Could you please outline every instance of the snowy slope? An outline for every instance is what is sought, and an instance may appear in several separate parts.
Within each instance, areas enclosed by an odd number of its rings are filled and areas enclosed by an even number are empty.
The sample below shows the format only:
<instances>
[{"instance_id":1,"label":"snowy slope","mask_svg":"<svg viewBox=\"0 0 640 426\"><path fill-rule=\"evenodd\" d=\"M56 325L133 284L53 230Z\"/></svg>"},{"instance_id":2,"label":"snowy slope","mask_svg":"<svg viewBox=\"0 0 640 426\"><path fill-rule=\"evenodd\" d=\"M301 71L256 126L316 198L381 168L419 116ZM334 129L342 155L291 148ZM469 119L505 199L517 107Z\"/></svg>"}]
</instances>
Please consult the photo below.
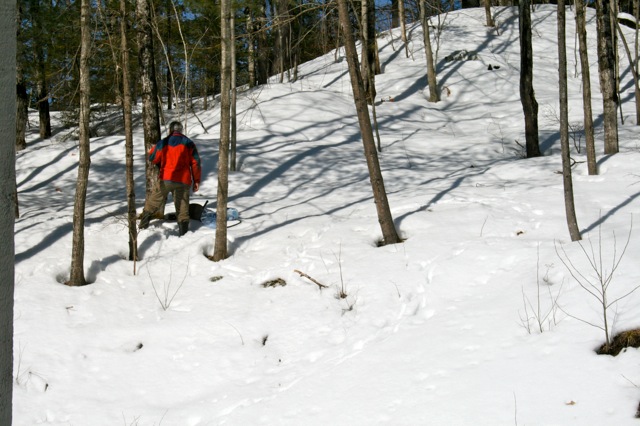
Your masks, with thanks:
<instances>
[{"instance_id":1,"label":"snowy slope","mask_svg":"<svg viewBox=\"0 0 640 426\"><path fill-rule=\"evenodd\" d=\"M17 155L17 178L22 217L16 222L16 276L14 425L538 425L632 425L640 397L640 353L634 348L616 357L596 355L605 335L597 326L603 319L596 300L577 285L555 252L564 250L585 275L593 275L579 244L570 242L564 212L558 125L556 22L554 6L539 6L534 13L534 82L540 109L540 136L544 157L523 160L524 124L518 92L519 54L517 9L494 9L500 31L484 28L484 10L464 10L446 15L438 49L438 80L446 90L441 103L427 103L424 52L420 27L411 27L408 59L397 32L378 39L384 73L376 78L384 179L396 225L405 243L376 248L380 234L342 49L300 66L297 83L272 83L239 96L238 171L230 175L230 204L241 212L242 224L229 229L231 257L215 264L203 256L213 253L214 231L192 221L192 232L178 239L176 224L155 221L138 238L142 258L135 266L127 260L123 134L94 137L87 214L85 267L93 284L75 289L60 284L69 274L77 144L58 136L44 142L32 134L29 148ZM623 258L610 287L610 301L640 285L640 232L631 225L640 210L637 164L640 159L631 76L623 69L622 92L624 124L620 125L620 154L603 158L601 112L595 58L595 17L588 15L600 175L588 176L584 145L573 149L575 199L585 249ZM188 133L197 144L205 167L202 188L194 200L215 202L219 108L189 118ZM567 13L570 122L582 121L580 78L574 74L573 12ZM611 310L614 332L639 326L640 290L621 300ZM141 127L135 131L137 195L140 209L145 188ZM478 53L479 60L446 62L445 56L463 50ZM540 333L531 308L539 308L539 317L548 315ZM282 278L287 285L264 289L263 282ZM330 288L323 289L295 271L304 273Z\"/></svg>"}]
</instances>

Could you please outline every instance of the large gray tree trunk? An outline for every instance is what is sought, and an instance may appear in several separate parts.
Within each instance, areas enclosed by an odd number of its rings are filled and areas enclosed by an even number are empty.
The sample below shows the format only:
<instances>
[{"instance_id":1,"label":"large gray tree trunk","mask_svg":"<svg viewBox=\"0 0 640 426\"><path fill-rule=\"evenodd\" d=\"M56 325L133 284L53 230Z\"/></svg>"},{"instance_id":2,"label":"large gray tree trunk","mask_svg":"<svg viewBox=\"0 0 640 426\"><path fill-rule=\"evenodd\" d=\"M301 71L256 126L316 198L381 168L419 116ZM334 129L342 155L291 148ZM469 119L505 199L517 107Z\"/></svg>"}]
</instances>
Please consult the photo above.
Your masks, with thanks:
<instances>
[{"instance_id":1,"label":"large gray tree trunk","mask_svg":"<svg viewBox=\"0 0 640 426\"><path fill-rule=\"evenodd\" d=\"M230 14L230 0L221 0L221 112L218 172L218 181L216 215L216 229L213 255L211 260L218 261L227 258L227 225L226 220L227 216L229 155L230 131L230 107L231 53Z\"/></svg>"},{"instance_id":2,"label":"large gray tree trunk","mask_svg":"<svg viewBox=\"0 0 640 426\"><path fill-rule=\"evenodd\" d=\"M588 168L588 174L595 175L598 173L597 166L595 146L594 127L593 122L591 100L592 102L589 63L587 48L587 43L586 20L585 16L586 8L584 0L576 0L575 3L577 32L579 44L579 52L580 56L583 92L583 104L584 126Z\"/></svg>"},{"instance_id":3,"label":"large gray tree trunk","mask_svg":"<svg viewBox=\"0 0 640 426\"><path fill-rule=\"evenodd\" d=\"M557 26L559 69L559 92L560 114L560 130L562 154L564 195L566 218L569 231L572 241L577 241L581 239L580 232L577 223L573 191L568 125L568 100L567 77L566 44L566 12L564 0L559 0L557 6Z\"/></svg>"},{"instance_id":4,"label":"large gray tree trunk","mask_svg":"<svg viewBox=\"0 0 640 426\"><path fill-rule=\"evenodd\" d=\"M81 286L87 284L84 273L84 232L86 197L90 164L90 95L89 62L91 41L90 26L91 13L90 8L90 0L81 0L81 41L79 75L80 82L79 86L80 98L79 129L79 159L74 206L73 225L72 252L70 278L67 284L71 286Z\"/></svg>"},{"instance_id":5,"label":"large gray tree trunk","mask_svg":"<svg viewBox=\"0 0 640 426\"><path fill-rule=\"evenodd\" d=\"M137 0L136 17L138 27L137 42L139 51L138 55L142 104L142 121L144 133L145 153L161 139L160 122L159 116L160 110L158 99L158 89L156 77L153 41L153 31L151 23L151 5L149 0ZM144 198L148 199L150 194L159 183L156 167L147 159L145 163L146 185L146 194ZM163 208L160 214L164 213Z\"/></svg>"},{"instance_id":6,"label":"large gray tree trunk","mask_svg":"<svg viewBox=\"0 0 640 426\"><path fill-rule=\"evenodd\" d=\"M597 39L598 63L600 82L600 89L603 97L604 135L605 154L614 154L618 152L618 134L617 113L618 99L616 87L615 52L614 53L613 34L611 20L611 5L609 0L598 0L596 4L597 22Z\"/></svg>"},{"instance_id":7,"label":"large gray tree trunk","mask_svg":"<svg viewBox=\"0 0 640 426\"><path fill-rule=\"evenodd\" d=\"M129 248L129 259L134 261L138 259L136 212L135 187L133 169L134 165L133 152L132 119L132 100L130 84L129 57L127 38L127 26L128 16L126 8L127 0L120 0L120 9L121 15L120 28L121 32L122 68L122 83L123 99L122 103L124 120L125 142L126 174L126 195L128 210Z\"/></svg>"},{"instance_id":8,"label":"large gray tree trunk","mask_svg":"<svg viewBox=\"0 0 640 426\"><path fill-rule=\"evenodd\" d=\"M523 108L525 123L526 155L529 158L540 156L538 128L538 104L536 100L533 85L533 69L532 36L530 2L529 0L521 0L519 4L519 23L520 45L521 50L520 59L521 68L520 73L520 95Z\"/></svg>"},{"instance_id":9,"label":"large gray tree trunk","mask_svg":"<svg viewBox=\"0 0 640 426\"><path fill-rule=\"evenodd\" d=\"M369 172L370 180L377 211L378 219L383 236L382 244L393 244L401 242L394 225L388 201L376 150L363 82L358 63L358 57L352 32L346 0L338 0L338 6L340 23L344 37L344 43L355 104Z\"/></svg>"},{"instance_id":10,"label":"large gray tree trunk","mask_svg":"<svg viewBox=\"0 0 640 426\"><path fill-rule=\"evenodd\" d=\"M0 425L12 425L13 353L13 322L14 288L14 205L9 200L13 199L15 180L15 120L16 112L15 91L16 41L15 0L5 0L0 3L0 46L5 57L0 66L0 85L3 101L0 105L0 125L5 131L4 140L0 145L0 197L4 200L0 205Z\"/></svg>"}]
</instances>

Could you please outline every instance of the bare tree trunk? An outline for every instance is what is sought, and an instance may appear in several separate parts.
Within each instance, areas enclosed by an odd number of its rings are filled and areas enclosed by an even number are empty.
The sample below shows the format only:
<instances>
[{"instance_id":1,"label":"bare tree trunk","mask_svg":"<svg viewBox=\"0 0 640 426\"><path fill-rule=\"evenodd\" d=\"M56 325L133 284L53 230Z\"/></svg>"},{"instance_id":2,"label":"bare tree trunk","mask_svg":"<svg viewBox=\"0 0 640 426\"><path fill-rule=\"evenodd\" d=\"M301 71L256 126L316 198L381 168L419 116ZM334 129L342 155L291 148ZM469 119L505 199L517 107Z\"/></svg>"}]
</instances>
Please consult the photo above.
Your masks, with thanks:
<instances>
[{"instance_id":1,"label":"bare tree trunk","mask_svg":"<svg viewBox=\"0 0 640 426\"><path fill-rule=\"evenodd\" d=\"M538 128L538 104L536 100L533 85L533 65L530 4L530 0L521 0L519 4L519 26L521 55L520 84L520 95L524 113L525 125L526 152L527 158L540 156Z\"/></svg>"},{"instance_id":2,"label":"bare tree trunk","mask_svg":"<svg viewBox=\"0 0 640 426\"><path fill-rule=\"evenodd\" d=\"M235 31L235 20L232 12L230 15L230 30L231 46L230 59L231 73L230 84L231 88L230 111L230 170L236 171L236 156L237 134L236 105L237 107L237 73L236 54Z\"/></svg>"},{"instance_id":3,"label":"bare tree trunk","mask_svg":"<svg viewBox=\"0 0 640 426\"><path fill-rule=\"evenodd\" d=\"M373 194L377 210L378 219L383 236L382 244L393 244L401 242L396 230L390 210L375 145L362 78L358 64L358 58L349 18L346 0L338 0L339 19L344 37L344 43L356 108L368 167Z\"/></svg>"},{"instance_id":4,"label":"bare tree trunk","mask_svg":"<svg viewBox=\"0 0 640 426\"><path fill-rule=\"evenodd\" d=\"M27 147L26 140L26 127L28 119L28 97L26 84L20 72L18 72L18 80L16 86L17 109L16 114L16 150L20 151Z\"/></svg>"},{"instance_id":5,"label":"bare tree trunk","mask_svg":"<svg viewBox=\"0 0 640 426\"><path fill-rule=\"evenodd\" d=\"M16 29L15 0L0 2L0 47L5 57L0 66L0 88L3 100L0 104L0 125L5 131L5 142L0 145L0 177L1 197L4 202L0 203L0 389L0 425L12 425L13 358L13 331L15 270L14 223L14 207L12 201L15 185L15 134L16 100L15 96L16 70Z\"/></svg>"},{"instance_id":6,"label":"bare tree trunk","mask_svg":"<svg viewBox=\"0 0 640 426\"><path fill-rule=\"evenodd\" d=\"M575 3L577 31L578 35L582 80L583 92L583 102L584 124L588 170L589 175L598 175L596 156L594 130L591 102L592 98L591 93L591 85L588 54L587 49L587 38L584 0L576 0Z\"/></svg>"},{"instance_id":7,"label":"bare tree trunk","mask_svg":"<svg viewBox=\"0 0 640 426\"><path fill-rule=\"evenodd\" d=\"M577 223L574 200L572 180L570 150L568 130L568 100L567 77L566 46L566 12L564 0L559 0L557 6L557 29L558 45L559 67L559 90L560 112L560 130L562 153L563 175L564 192L566 219L572 241L582 240Z\"/></svg>"},{"instance_id":8,"label":"bare tree trunk","mask_svg":"<svg viewBox=\"0 0 640 426\"><path fill-rule=\"evenodd\" d=\"M22 52L23 47L21 43L17 43L17 58L19 58L16 62L16 93L17 97L16 108L16 150L20 151L26 148L26 128L28 120L28 107L29 101L26 84L22 70L22 63L23 59ZM18 38L20 34L21 8L17 6L16 21L14 24L17 27Z\"/></svg>"},{"instance_id":9,"label":"bare tree trunk","mask_svg":"<svg viewBox=\"0 0 640 426\"><path fill-rule=\"evenodd\" d=\"M635 34L635 44L634 65L636 75L640 75L639 60L639 27L638 23L640 23L640 0L633 0L633 8L636 25ZM637 89L635 93L636 95L636 125L640 125L640 93Z\"/></svg>"},{"instance_id":10,"label":"bare tree trunk","mask_svg":"<svg viewBox=\"0 0 640 426\"><path fill-rule=\"evenodd\" d=\"M149 0L137 0L136 19L138 26L137 42L138 46L138 58L140 73L140 78L142 105L142 121L144 133L145 154L161 139L160 122L160 109L158 99L158 89L156 77L153 41L153 32L151 22L151 5ZM145 162L146 190L145 199L149 199L150 194L159 184L157 168L147 158ZM164 207L159 214L164 215Z\"/></svg>"},{"instance_id":11,"label":"bare tree trunk","mask_svg":"<svg viewBox=\"0 0 640 426\"><path fill-rule=\"evenodd\" d=\"M437 84L435 64L430 37L430 32L427 11L427 5L425 0L420 0L419 4L420 6L420 18L423 29L423 34L427 64L427 75L429 90L429 102L440 102L440 92Z\"/></svg>"},{"instance_id":12,"label":"bare tree trunk","mask_svg":"<svg viewBox=\"0 0 640 426\"><path fill-rule=\"evenodd\" d=\"M256 69L255 46L255 40L253 20L253 13L250 9L246 15L247 48L247 59L249 79L249 88L256 86Z\"/></svg>"},{"instance_id":13,"label":"bare tree trunk","mask_svg":"<svg viewBox=\"0 0 640 426\"><path fill-rule=\"evenodd\" d=\"M626 39L618 22L616 21L615 25L618 32L619 36L623 43L629 62L630 67L634 81L634 88L636 103L636 123L637 125L640 118L640 105L637 100L640 100L640 87L638 79L638 75L634 60Z\"/></svg>"},{"instance_id":14,"label":"bare tree trunk","mask_svg":"<svg viewBox=\"0 0 640 426\"><path fill-rule=\"evenodd\" d=\"M167 43L166 58L167 62L166 67L166 79L167 101L167 109L172 111L174 102L173 96L174 88L174 84L171 66L172 62L172 50L168 47L172 45L171 34L171 18L170 7L171 1L166 1L167 21L167 26L166 45Z\"/></svg>"},{"instance_id":15,"label":"bare tree trunk","mask_svg":"<svg viewBox=\"0 0 640 426\"><path fill-rule=\"evenodd\" d=\"M231 57L230 14L230 0L221 0L221 114L218 171L218 181L216 215L216 229L214 246L213 261L219 261L228 257L227 238L227 217L229 156L230 128L230 101Z\"/></svg>"},{"instance_id":16,"label":"bare tree trunk","mask_svg":"<svg viewBox=\"0 0 640 426\"><path fill-rule=\"evenodd\" d=\"M376 94L375 83L375 55L376 51L375 44L375 23L374 4L373 0L363 0L361 7L361 19L362 57L362 64L361 64L364 88L365 93L367 97L367 103L373 106Z\"/></svg>"},{"instance_id":17,"label":"bare tree trunk","mask_svg":"<svg viewBox=\"0 0 640 426\"><path fill-rule=\"evenodd\" d=\"M39 122L40 138L47 139L51 137L51 127L49 101L48 85L47 80L47 61L45 57L45 50L43 43L42 37L35 37L33 46L36 57L37 67L37 105L39 113ZM41 11L41 5L39 1L31 3L35 9L34 13L38 30L46 34L46 28L44 18L46 11Z\"/></svg>"},{"instance_id":18,"label":"bare tree trunk","mask_svg":"<svg viewBox=\"0 0 640 426\"><path fill-rule=\"evenodd\" d=\"M267 37L267 29L266 6L264 0L263 1L260 6L260 13L258 17L258 21L257 52L257 84L266 84L268 80L270 69L269 71L268 54L269 48Z\"/></svg>"},{"instance_id":19,"label":"bare tree trunk","mask_svg":"<svg viewBox=\"0 0 640 426\"><path fill-rule=\"evenodd\" d=\"M603 98L604 134L605 154L614 154L618 152L618 136L617 111L618 99L615 82L616 78L612 28L611 27L611 7L609 0L597 0L596 8L597 18L598 44L598 61L600 81L600 88Z\"/></svg>"},{"instance_id":20,"label":"bare tree trunk","mask_svg":"<svg viewBox=\"0 0 640 426\"><path fill-rule=\"evenodd\" d=\"M491 0L484 0L485 13L486 17L486 26L489 27L494 27L495 25L491 12Z\"/></svg>"},{"instance_id":21,"label":"bare tree trunk","mask_svg":"<svg viewBox=\"0 0 640 426\"><path fill-rule=\"evenodd\" d=\"M123 108L125 139L126 179L126 194L128 209L129 251L129 259L134 261L138 260L137 236L138 232L136 222L136 207L134 177L134 170L132 124L132 100L130 84L129 59L129 50L128 52L126 25L128 17L126 7L126 0L120 0L121 22L120 20L121 39L122 61L122 74Z\"/></svg>"},{"instance_id":22,"label":"bare tree trunk","mask_svg":"<svg viewBox=\"0 0 640 426\"><path fill-rule=\"evenodd\" d=\"M304 37L302 33L303 27L300 15L296 15L293 19L295 26L290 29L290 55L292 74L291 82L296 82L298 79L298 67L300 59L300 43L303 38ZM294 38L294 29L297 29L297 32Z\"/></svg>"},{"instance_id":23,"label":"bare tree trunk","mask_svg":"<svg viewBox=\"0 0 640 426\"><path fill-rule=\"evenodd\" d=\"M89 61L91 40L90 27L90 0L81 0L81 42L79 74L80 78L80 102L79 125L79 163L75 197L73 222L72 257L70 276L67 286L81 286L87 284L84 274L84 232L86 199L90 162L90 98Z\"/></svg>"},{"instance_id":24,"label":"bare tree trunk","mask_svg":"<svg viewBox=\"0 0 640 426\"><path fill-rule=\"evenodd\" d=\"M635 16L636 20L635 45L635 61L636 75L640 75L640 61L638 61L638 51L640 50L640 46L638 46L638 34L640 31L640 1L636 0L633 0L633 16ZM640 100L638 97L638 93L636 90L636 125L640 126Z\"/></svg>"},{"instance_id":25,"label":"bare tree trunk","mask_svg":"<svg viewBox=\"0 0 640 426\"><path fill-rule=\"evenodd\" d=\"M401 8L400 3L404 2L402 0L391 0L391 28L397 28L402 20L400 9Z\"/></svg>"},{"instance_id":26,"label":"bare tree trunk","mask_svg":"<svg viewBox=\"0 0 640 426\"><path fill-rule=\"evenodd\" d=\"M409 58L409 52L407 35L406 26L406 17L404 4L404 0L398 0L398 10L400 23L401 33L401 39L403 43L405 52L406 58Z\"/></svg>"},{"instance_id":27,"label":"bare tree trunk","mask_svg":"<svg viewBox=\"0 0 640 426\"><path fill-rule=\"evenodd\" d=\"M208 110L208 84L207 71L205 70L202 74L202 83L201 90L203 101L203 110Z\"/></svg>"},{"instance_id":28,"label":"bare tree trunk","mask_svg":"<svg viewBox=\"0 0 640 426\"><path fill-rule=\"evenodd\" d=\"M284 80L285 64L287 56L287 48L285 42L285 34L287 26L284 23L284 8L287 2L280 0L271 3L274 10L274 18L276 31L277 63L279 76L279 82L283 83Z\"/></svg>"},{"instance_id":29,"label":"bare tree trunk","mask_svg":"<svg viewBox=\"0 0 640 426\"><path fill-rule=\"evenodd\" d=\"M38 100L37 104L39 113L40 137L43 139L48 139L52 136L48 91L48 87L45 75L44 64L42 67L42 76L38 84Z\"/></svg>"}]
</instances>

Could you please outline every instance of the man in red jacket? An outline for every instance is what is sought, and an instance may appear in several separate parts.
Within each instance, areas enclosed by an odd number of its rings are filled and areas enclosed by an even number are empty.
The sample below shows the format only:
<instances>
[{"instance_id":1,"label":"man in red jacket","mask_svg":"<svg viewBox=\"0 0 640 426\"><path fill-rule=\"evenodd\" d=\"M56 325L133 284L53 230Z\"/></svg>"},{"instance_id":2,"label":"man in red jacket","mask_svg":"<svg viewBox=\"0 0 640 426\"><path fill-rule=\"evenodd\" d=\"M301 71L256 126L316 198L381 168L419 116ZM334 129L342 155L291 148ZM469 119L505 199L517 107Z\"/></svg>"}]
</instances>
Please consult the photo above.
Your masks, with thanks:
<instances>
[{"instance_id":1,"label":"man in red jacket","mask_svg":"<svg viewBox=\"0 0 640 426\"><path fill-rule=\"evenodd\" d=\"M198 191L201 179L201 171L200 158L194 142L182 134L183 127L180 122L175 121L170 124L170 135L158 142L149 152L149 160L159 167L159 189L152 193L146 203L140 219L140 229L146 229L152 216L162 207L169 193L173 194L180 237L189 231L189 201L191 187L194 193Z\"/></svg>"}]
</instances>

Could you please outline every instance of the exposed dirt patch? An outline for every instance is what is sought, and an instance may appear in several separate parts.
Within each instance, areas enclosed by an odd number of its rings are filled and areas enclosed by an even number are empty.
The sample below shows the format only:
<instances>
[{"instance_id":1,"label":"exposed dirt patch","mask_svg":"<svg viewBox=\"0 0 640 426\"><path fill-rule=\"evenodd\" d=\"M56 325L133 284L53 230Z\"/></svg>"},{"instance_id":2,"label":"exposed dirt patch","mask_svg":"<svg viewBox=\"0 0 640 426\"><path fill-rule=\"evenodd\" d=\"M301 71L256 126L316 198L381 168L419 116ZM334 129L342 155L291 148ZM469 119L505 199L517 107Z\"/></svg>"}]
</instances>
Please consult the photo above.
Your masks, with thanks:
<instances>
[{"instance_id":1,"label":"exposed dirt patch","mask_svg":"<svg viewBox=\"0 0 640 426\"><path fill-rule=\"evenodd\" d=\"M603 344L596 352L599 354L616 356L627 348L629 347L640 348L640 328L626 331L620 333L614 337L609 345Z\"/></svg>"}]
</instances>

